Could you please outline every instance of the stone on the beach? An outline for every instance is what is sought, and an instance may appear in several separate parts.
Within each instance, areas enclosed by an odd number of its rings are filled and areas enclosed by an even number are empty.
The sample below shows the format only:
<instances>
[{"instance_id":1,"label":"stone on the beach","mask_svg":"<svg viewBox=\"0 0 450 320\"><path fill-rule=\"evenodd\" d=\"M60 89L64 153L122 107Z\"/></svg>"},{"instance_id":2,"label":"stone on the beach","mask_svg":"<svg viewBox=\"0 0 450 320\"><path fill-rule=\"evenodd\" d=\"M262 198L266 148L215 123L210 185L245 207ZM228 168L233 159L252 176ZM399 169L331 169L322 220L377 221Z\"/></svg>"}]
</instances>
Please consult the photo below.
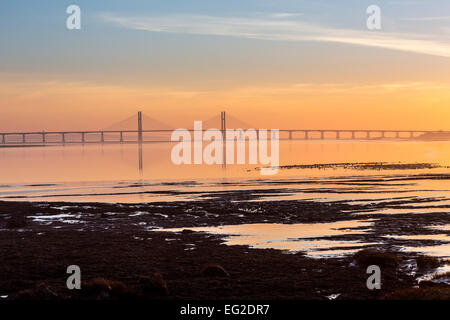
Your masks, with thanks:
<instances>
[{"instance_id":1,"label":"stone on the beach","mask_svg":"<svg viewBox=\"0 0 450 320\"><path fill-rule=\"evenodd\" d=\"M439 267L441 263L439 258L428 256L423 255L416 258L416 261L418 269L422 270L438 268Z\"/></svg>"},{"instance_id":2,"label":"stone on the beach","mask_svg":"<svg viewBox=\"0 0 450 320\"><path fill-rule=\"evenodd\" d=\"M398 266L399 262L399 257L393 253L379 250L368 249L364 249L355 253L354 258L358 264L365 267L371 265L376 265L380 267L394 267Z\"/></svg>"},{"instance_id":3,"label":"stone on the beach","mask_svg":"<svg viewBox=\"0 0 450 320\"><path fill-rule=\"evenodd\" d=\"M141 287L142 291L143 296L165 296L169 295L169 293L167 285L163 277L160 273L154 273L153 275L147 276L141 275L139 278L139 283Z\"/></svg>"},{"instance_id":4,"label":"stone on the beach","mask_svg":"<svg viewBox=\"0 0 450 320\"><path fill-rule=\"evenodd\" d=\"M208 264L206 265L205 265L202 271L202 275L206 277L230 277L229 273L220 265L218 264Z\"/></svg>"},{"instance_id":5,"label":"stone on the beach","mask_svg":"<svg viewBox=\"0 0 450 320\"><path fill-rule=\"evenodd\" d=\"M95 296L98 299L121 298L133 295L133 290L127 287L124 283L120 281L110 280L102 278L94 278L87 282L83 282L81 290L86 294Z\"/></svg>"},{"instance_id":6,"label":"stone on the beach","mask_svg":"<svg viewBox=\"0 0 450 320\"><path fill-rule=\"evenodd\" d=\"M33 288L20 291L11 298L14 300L53 300L58 299L58 294L55 292L57 291L45 283L43 283L45 282L41 283L37 286Z\"/></svg>"}]
</instances>

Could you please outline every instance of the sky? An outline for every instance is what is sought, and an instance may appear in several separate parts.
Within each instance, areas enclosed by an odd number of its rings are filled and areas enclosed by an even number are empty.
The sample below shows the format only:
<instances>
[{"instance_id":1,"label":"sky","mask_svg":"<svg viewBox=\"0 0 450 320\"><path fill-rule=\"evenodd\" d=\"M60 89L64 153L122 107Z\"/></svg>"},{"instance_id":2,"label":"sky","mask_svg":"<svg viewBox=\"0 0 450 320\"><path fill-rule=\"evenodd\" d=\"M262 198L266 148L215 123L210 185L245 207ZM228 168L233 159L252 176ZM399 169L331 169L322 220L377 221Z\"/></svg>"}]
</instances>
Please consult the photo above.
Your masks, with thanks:
<instances>
[{"instance_id":1,"label":"sky","mask_svg":"<svg viewBox=\"0 0 450 320\"><path fill-rule=\"evenodd\" d=\"M446 0L229 0L225 1L195 0L148 1L142 0L89 0L53 1L1 0L0 8L0 132L43 130L93 130L105 128L141 110L147 115L176 127L191 127L194 120L207 120L224 110L256 128L393 129L450 130L450 2ZM67 8L72 3L81 8L81 30L66 29ZM375 4L381 8L381 30L367 30L367 7Z\"/></svg>"}]
</instances>

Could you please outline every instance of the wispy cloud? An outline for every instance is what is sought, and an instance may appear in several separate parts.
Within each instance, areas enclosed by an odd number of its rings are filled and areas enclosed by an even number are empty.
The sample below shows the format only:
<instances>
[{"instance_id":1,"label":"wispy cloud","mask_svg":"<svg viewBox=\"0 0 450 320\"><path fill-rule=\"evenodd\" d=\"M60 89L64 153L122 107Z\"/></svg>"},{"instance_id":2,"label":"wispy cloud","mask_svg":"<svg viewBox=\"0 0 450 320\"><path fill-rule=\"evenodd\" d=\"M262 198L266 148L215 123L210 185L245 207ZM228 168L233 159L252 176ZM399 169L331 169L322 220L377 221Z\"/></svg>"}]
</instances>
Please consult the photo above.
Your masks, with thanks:
<instances>
[{"instance_id":1,"label":"wispy cloud","mask_svg":"<svg viewBox=\"0 0 450 320\"><path fill-rule=\"evenodd\" d=\"M404 18L400 20L407 21L441 21L450 20L450 16L434 16L432 17L420 17Z\"/></svg>"},{"instance_id":2,"label":"wispy cloud","mask_svg":"<svg viewBox=\"0 0 450 320\"><path fill-rule=\"evenodd\" d=\"M440 91L449 90L450 86L450 83L418 82L387 82L385 83L364 84L352 83L298 83L294 84L268 87L247 87L238 89L238 90L256 95L275 94L315 94L323 96L325 95L342 94L379 94L380 92L387 93L405 93L425 91Z\"/></svg>"},{"instance_id":3,"label":"wispy cloud","mask_svg":"<svg viewBox=\"0 0 450 320\"><path fill-rule=\"evenodd\" d=\"M423 0L425 1L417 0L400 0L396 1L390 1L386 4L393 5L407 6L416 5L421 5L428 4L429 0Z\"/></svg>"},{"instance_id":4,"label":"wispy cloud","mask_svg":"<svg viewBox=\"0 0 450 320\"><path fill-rule=\"evenodd\" d=\"M276 18L290 18L299 16L304 15L301 13L274 13L270 15L271 17Z\"/></svg>"},{"instance_id":5,"label":"wispy cloud","mask_svg":"<svg viewBox=\"0 0 450 320\"><path fill-rule=\"evenodd\" d=\"M450 45L447 39L437 37L423 36L405 33L394 33L379 31L344 29L323 26L291 19L281 19L270 16L263 18L224 17L200 15L170 15L148 16L124 16L109 14L104 14L100 17L105 21L116 24L129 29L142 30L147 31L199 35L229 36L265 40L298 41L315 41L341 43L397 50L443 57L450 57Z\"/></svg>"}]
</instances>

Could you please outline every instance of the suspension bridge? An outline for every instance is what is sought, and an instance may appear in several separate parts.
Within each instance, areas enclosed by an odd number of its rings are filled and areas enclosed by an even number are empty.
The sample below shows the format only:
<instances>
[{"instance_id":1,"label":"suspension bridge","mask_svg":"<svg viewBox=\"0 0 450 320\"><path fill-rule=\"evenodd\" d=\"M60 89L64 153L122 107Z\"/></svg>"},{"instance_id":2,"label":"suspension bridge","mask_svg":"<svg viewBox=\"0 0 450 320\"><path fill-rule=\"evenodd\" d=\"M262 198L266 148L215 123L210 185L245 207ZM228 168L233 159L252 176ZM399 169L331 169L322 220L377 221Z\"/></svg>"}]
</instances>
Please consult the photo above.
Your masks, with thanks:
<instances>
[{"instance_id":1,"label":"suspension bridge","mask_svg":"<svg viewBox=\"0 0 450 320\"><path fill-rule=\"evenodd\" d=\"M172 131L177 130L157 120L153 119L147 117L149 124L145 128L152 127L151 129L144 129L144 120L146 119L142 112L138 112L137 117L135 124L135 129L117 129L117 128L129 126L131 120L136 120L135 115L117 123L104 130L72 131L41 131L19 132L0 132L0 146L17 145L37 145L60 144L106 144L117 143L121 144L132 143L169 142ZM378 140L382 139L389 140L408 140L416 138L424 134L439 134L450 135L450 131L414 130L410 130L336 129L280 129L280 140ZM216 128L222 132L225 138L228 129L243 129L244 131L252 127L240 120L231 116L227 117L225 112L221 112L220 117L220 130L219 127L219 115L205 121L201 131L206 131L207 129ZM197 131L193 129L185 129L191 132Z\"/></svg>"}]
</instances>

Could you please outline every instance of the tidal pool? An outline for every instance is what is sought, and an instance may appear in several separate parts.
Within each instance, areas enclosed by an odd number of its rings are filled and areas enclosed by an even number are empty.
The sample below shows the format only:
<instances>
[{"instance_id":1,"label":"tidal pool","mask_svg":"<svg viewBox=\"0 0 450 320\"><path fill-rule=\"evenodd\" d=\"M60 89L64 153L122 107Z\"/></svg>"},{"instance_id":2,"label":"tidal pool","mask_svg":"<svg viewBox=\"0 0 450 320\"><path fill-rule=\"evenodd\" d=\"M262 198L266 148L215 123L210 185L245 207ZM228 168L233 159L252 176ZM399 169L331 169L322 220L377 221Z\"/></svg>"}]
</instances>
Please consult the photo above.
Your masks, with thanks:
<instances>
[{"instance_id":1,"label":"tidal pool","mask_svg":"<svg viewBox=\"0 0 450 320\"><path fill-rule=\"evenodd\" d=\"M226 245L246 245L253 248L285 250L289 252L296 252L300 251L305 252L306 255L317 258L335 256L341 256L353 253L363 247L373 244L356 241L338 241L326 238L341 235L355 235L364 233L372 224L372 220L352 220L348 221L343 221L327 223L295 224L260 223L252 224L230 225L215 227L178 228L160 229L158 231L180 232L185 229L200 232L205 232L213 234L224 235Z\"/></svg>"}]
</instances>

